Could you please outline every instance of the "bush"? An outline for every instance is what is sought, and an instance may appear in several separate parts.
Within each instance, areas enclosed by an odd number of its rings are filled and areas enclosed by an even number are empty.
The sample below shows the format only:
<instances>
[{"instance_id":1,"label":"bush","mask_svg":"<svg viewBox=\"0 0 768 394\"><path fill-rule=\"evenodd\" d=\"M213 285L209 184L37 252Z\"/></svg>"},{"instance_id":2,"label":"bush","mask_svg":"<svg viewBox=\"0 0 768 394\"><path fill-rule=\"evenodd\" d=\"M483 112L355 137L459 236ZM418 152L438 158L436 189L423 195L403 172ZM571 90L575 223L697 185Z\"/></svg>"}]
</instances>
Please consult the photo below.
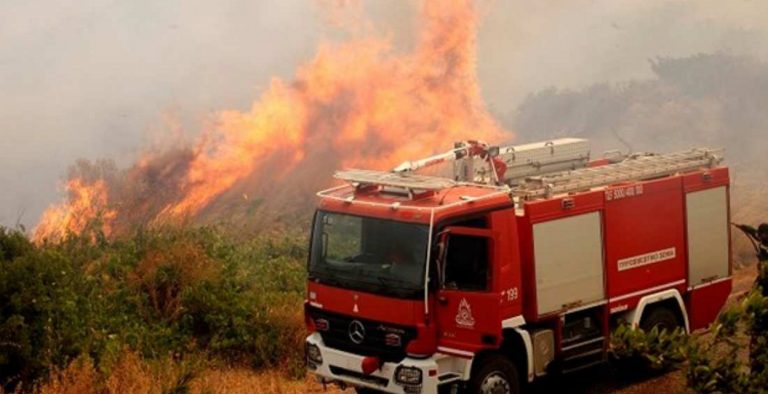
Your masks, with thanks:
<instances>
[{"instance_id":1,"label":"bush","mask_svg":"<svg viewBox=\"0 0 768 394\"><path fill-rule=\"evenodd\" d=\"M661 371L680 366L686 363L686 378L688 386L698 393L765 393L768 385L768 297L763 296L761 287L757 287L738 303L725 309L719 316L708 332L687 337L681 328L671 332L654 330L647 332L624 325L619 326L612 336L612 352L615 358L623 364L631 363L634 368L638 363L657 371ZM768 268L763 267L761 278L768 277L765 272Z\"/></svg>"},{"instance_id":2,"label":"bush","mask_svg":"<svg viewBox=\"0 0 768 394\"><path fill-rule=\"evenodd\" d=\"M764 393L768 383L768 332L760 329L756 323L761 319L768 318L768 299L755 289L739 303L723 311L715 324L711 326L709 335L697 337L690 345L688 351L689 366L686 375L689 387L700 393ZM744 354L743 349L748 346L750 351L749 357Z\"/></svg>"},{"instance_id":3,"label":"bush","mask_svg":"<svg viewBox=\"0 0 768 394\"><path fill-rule=\"evenodd\" d=\"M631 368L636 370L665 371L679 366L686 358L686 354L689 338L684 329L677 327L673 331L659 330L657 326L647 332L640 328L634 328L626 324L622 324L611 334L611 352L614 359L626 364L639 364L640 368Z\"/></svg>"},{"instance_id":4,"label":"bush","mask_svg":"<svg viewBox=\"0 0 768 394\"><path fill-rule=\"evenodd\" d=\"M188 228L168 228L139 229L131 236L110 240L90 234L72 235L58 243L31 244L23 233L0 228L0 373L0 383L7 382L6 388L47 376L51 368L59 370L78 357L87 357L97 368L107 368L127 350L147 359L170 357L181 360L195 354L208 359L257 367L279 366L295 377L300 372L304 331L301 317L304 283L305 242L301 237L267 238L239 241L214 227Z\"/></svg>"},{"instance_id":5,"label":"bush","mask_svg":"<svg viewBox=\"0 0 768 394\"><path fill-rule=\"evenodd\" d=\"M10 261L16 258L24 255L30 252L33 248L33 246L26 236L20 230L10 230L0 226L0 262Z\"/></svg>"},{"instance_id":6,"label":"bush","mask_svg":"<svg viewBox=\"0 0 768 394\"><path fill-rule=\"evenodd\" d=\"M82 275L75 262L56 250L31 248L20 254L16 254L13 259L1 261L0 279L0 377L5 381L12 377L19 379L35 378L49 365L63 365L86 350L90 335L89 325L98 302L94 292L94 283ZM4 254L9 255L7 249Z\"/></svg>"}]
</instances>

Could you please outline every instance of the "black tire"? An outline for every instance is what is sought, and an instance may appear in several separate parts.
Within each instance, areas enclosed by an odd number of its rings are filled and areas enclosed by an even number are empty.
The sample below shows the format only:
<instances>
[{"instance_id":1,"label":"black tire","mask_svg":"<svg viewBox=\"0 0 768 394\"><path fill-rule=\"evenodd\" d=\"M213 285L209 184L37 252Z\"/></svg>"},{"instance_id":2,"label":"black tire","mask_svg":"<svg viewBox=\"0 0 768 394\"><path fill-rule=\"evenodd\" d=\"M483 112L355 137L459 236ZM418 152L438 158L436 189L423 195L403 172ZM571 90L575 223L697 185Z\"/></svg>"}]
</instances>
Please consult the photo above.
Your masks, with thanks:
<instances>
[{"instance_id":1,"label":"black tire","mask_svg":"<svg viewBox=\"0 0 768 394\"><path fill-rule=\"evenodd\" d=\"M657 306L653 306L651 310L645 313L640 324L640 328L647 332L651 330L655 327L658 327L659 331L666 329L667 331L671 331L683 325L679 320L677 315L668 305L659 305Z\"/></svg>"},{"instance_id":2,"label":"black tire","mask_svg":"<svg viewBox=\"0 0 768 394\"><path fill-rule=\"evenodd\" d=\"M491 355L481 360L476 369L474 368L468 387L467 394L520 394L520 380L516 366L508 359L499 355Z\"/></svg>"}]
</instances>

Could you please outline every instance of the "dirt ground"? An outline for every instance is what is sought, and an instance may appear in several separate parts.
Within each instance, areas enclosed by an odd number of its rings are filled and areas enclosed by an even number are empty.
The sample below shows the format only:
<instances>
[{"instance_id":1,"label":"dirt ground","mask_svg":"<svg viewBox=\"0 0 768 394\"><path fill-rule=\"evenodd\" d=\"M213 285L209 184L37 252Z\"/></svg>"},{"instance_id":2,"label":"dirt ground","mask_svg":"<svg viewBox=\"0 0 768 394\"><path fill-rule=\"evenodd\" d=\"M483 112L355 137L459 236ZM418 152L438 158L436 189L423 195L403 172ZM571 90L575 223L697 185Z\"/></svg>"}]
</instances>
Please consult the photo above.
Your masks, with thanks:
<instances>
[{"instance_id":1,"label":"dirt ground","mask_svg":"<svg viewBox=\"0 0 768 394\"><path fill-rule=\"evenodd\" d=\"M666 394L694 393L686 387L684 371L673 371L665 374L638 379L629 378L624 374L607 364L582 373L556 379L545 379L530 386L528 392L535 394L558 393L581 394L643 394L647 393ZM754 264L735 270L733 278L733 291L729 299L729 303L735 302L739 296L747 293L752 286L756 273ZM306 392L315 394L324 393L354 393L353 389L342 391L330 385L325 389L319 384L309 379L306 383Z\"/></svg>"}]
</instances>

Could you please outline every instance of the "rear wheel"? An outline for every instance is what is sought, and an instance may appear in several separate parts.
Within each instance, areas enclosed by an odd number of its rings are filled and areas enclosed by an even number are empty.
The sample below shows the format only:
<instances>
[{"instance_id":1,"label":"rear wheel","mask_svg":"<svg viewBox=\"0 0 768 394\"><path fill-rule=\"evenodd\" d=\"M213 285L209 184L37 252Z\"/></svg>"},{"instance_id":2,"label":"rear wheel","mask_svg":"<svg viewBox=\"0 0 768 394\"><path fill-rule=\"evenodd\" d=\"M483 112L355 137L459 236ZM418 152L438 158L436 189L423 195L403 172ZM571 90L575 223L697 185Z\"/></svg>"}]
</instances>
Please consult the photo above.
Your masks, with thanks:
<instances>
[{"instance_id":1,"label":"rear wheel","mask_svg":"<svg viewBox=\"0 0 768 394\"><path fill-rule=\"evenodd\" d=\"M665 302L664 304L657 304L648 306L644 311L639 326L646 334L655 328L660 332L663 330L670 332L679 327L683 327L677 307ZM654 363L647 357L638 353L633 356L617 357L614 360L619 372L623 375L625 379L631 380L646 379L652 376L656 376L669 370L670 365L663 363ZM653 346L649 351L651 355L661 350ZM663 360L663 358L657 358L657 360ZM634 344L629 344L631 348Z\"/></svg>"},{"instance_id":2,"label":"rear wheel","mask_svg":"<svg viewBox=\"0 0 768 394\"><path fill-rule=\"evenodd\" d=\"M647 332L651 330L655 327L660 331L664 329L671 331L678 327L681 327L682 325L678 318L677 314L667 305L659 305L653 307L642 319L640 326L643 330Z\"/></svg>"},{"instance_id":3,"label":"rear wheel","mask_svg":"<svg viewBox=\"0 0 768 394\"><path fill-rule=\"evenodd\" d=\"M520 383L518 373L514 364L506 358L499 355L491 355L483 360L481 364L473 374L469 384L469 394L520 394Z\"/></svg>"}]
</instances>

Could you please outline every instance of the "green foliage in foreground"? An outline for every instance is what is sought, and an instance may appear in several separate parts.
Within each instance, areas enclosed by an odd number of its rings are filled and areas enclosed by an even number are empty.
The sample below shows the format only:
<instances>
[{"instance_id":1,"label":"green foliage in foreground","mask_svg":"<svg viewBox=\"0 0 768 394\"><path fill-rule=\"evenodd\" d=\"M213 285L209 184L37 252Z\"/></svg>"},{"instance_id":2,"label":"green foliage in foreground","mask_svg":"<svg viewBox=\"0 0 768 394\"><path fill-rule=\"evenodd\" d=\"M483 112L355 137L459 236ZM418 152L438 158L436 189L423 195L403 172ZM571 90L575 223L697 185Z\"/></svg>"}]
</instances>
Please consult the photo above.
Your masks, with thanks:
<instances>
[{"instance_id":1,"label":"green foliage in foreground","mask_svg":"<svg viewBox=\"0 0 768 394\"><path fill-rule=\"evenodd\" d=\"M72 236L60 243L35 245L21 232L0 228L0 387L22 381L29 382L45 376L50 367L62 367L79 356L87 355L102 369L125 349L137 351L146 358L173 357L180 358L192 353L231 363L243 363L254 367L279 366L295 374L301 373L303 333L300 314L304 285L305 241L299 237L284 238L262 237L247 241L236 241L214 227L141 230L131 236L110 240L90 235Z\"/></svg>"},{"instance_id":2,"label":"green foliage in foreground","mask_svg":"<svg viewBox=\"0 0 768 394\"><path fill-rule=\"evenodd\" d=\"M684 329L678 328L670 332L666 330L659 330L657 326L647 332L639 328L633 328L623 323L611 335L612 354L615 359L634 364L642 369L647 368L653 371L662 371L677 367L686 360L689 338L686 334Z\"/></svg>"},{"instance_id":3,"label":"green foliage in foreground","mask_svg":"<svg viewBox=\"0 0 768 394\"><path fill-rule=\"evenodd\" d=\"M724 310L708 332L687 336L683 330L678 328L671 332L654 329L648 332L625 325L620 325L612 335L612 355L622 364L630 364L631 369L636 370L638 366L655 371L662 371L684 366L688 386L698 393L768 393L768 333L756 323L761 319L768 319L768 297L764 297L759 289L755 289L739 303Z\"/></svg>"},{"instance_id":4,"label":"green foliage in foreground","mask_svg":"<svg viewBox=\"0 0 768 394\"><path fill-rule=\"evenodd\" d=\"M698 336L688 349L689 364L687 370L687 379L690 387L700 393L768 393L768 332L756 329L757 319L768 317L768 300L756 288L738 304L722 312L716 323L712 325L709 334ZM748 347L749 354L743 350Z\"/></svg>"}]
</instances>

